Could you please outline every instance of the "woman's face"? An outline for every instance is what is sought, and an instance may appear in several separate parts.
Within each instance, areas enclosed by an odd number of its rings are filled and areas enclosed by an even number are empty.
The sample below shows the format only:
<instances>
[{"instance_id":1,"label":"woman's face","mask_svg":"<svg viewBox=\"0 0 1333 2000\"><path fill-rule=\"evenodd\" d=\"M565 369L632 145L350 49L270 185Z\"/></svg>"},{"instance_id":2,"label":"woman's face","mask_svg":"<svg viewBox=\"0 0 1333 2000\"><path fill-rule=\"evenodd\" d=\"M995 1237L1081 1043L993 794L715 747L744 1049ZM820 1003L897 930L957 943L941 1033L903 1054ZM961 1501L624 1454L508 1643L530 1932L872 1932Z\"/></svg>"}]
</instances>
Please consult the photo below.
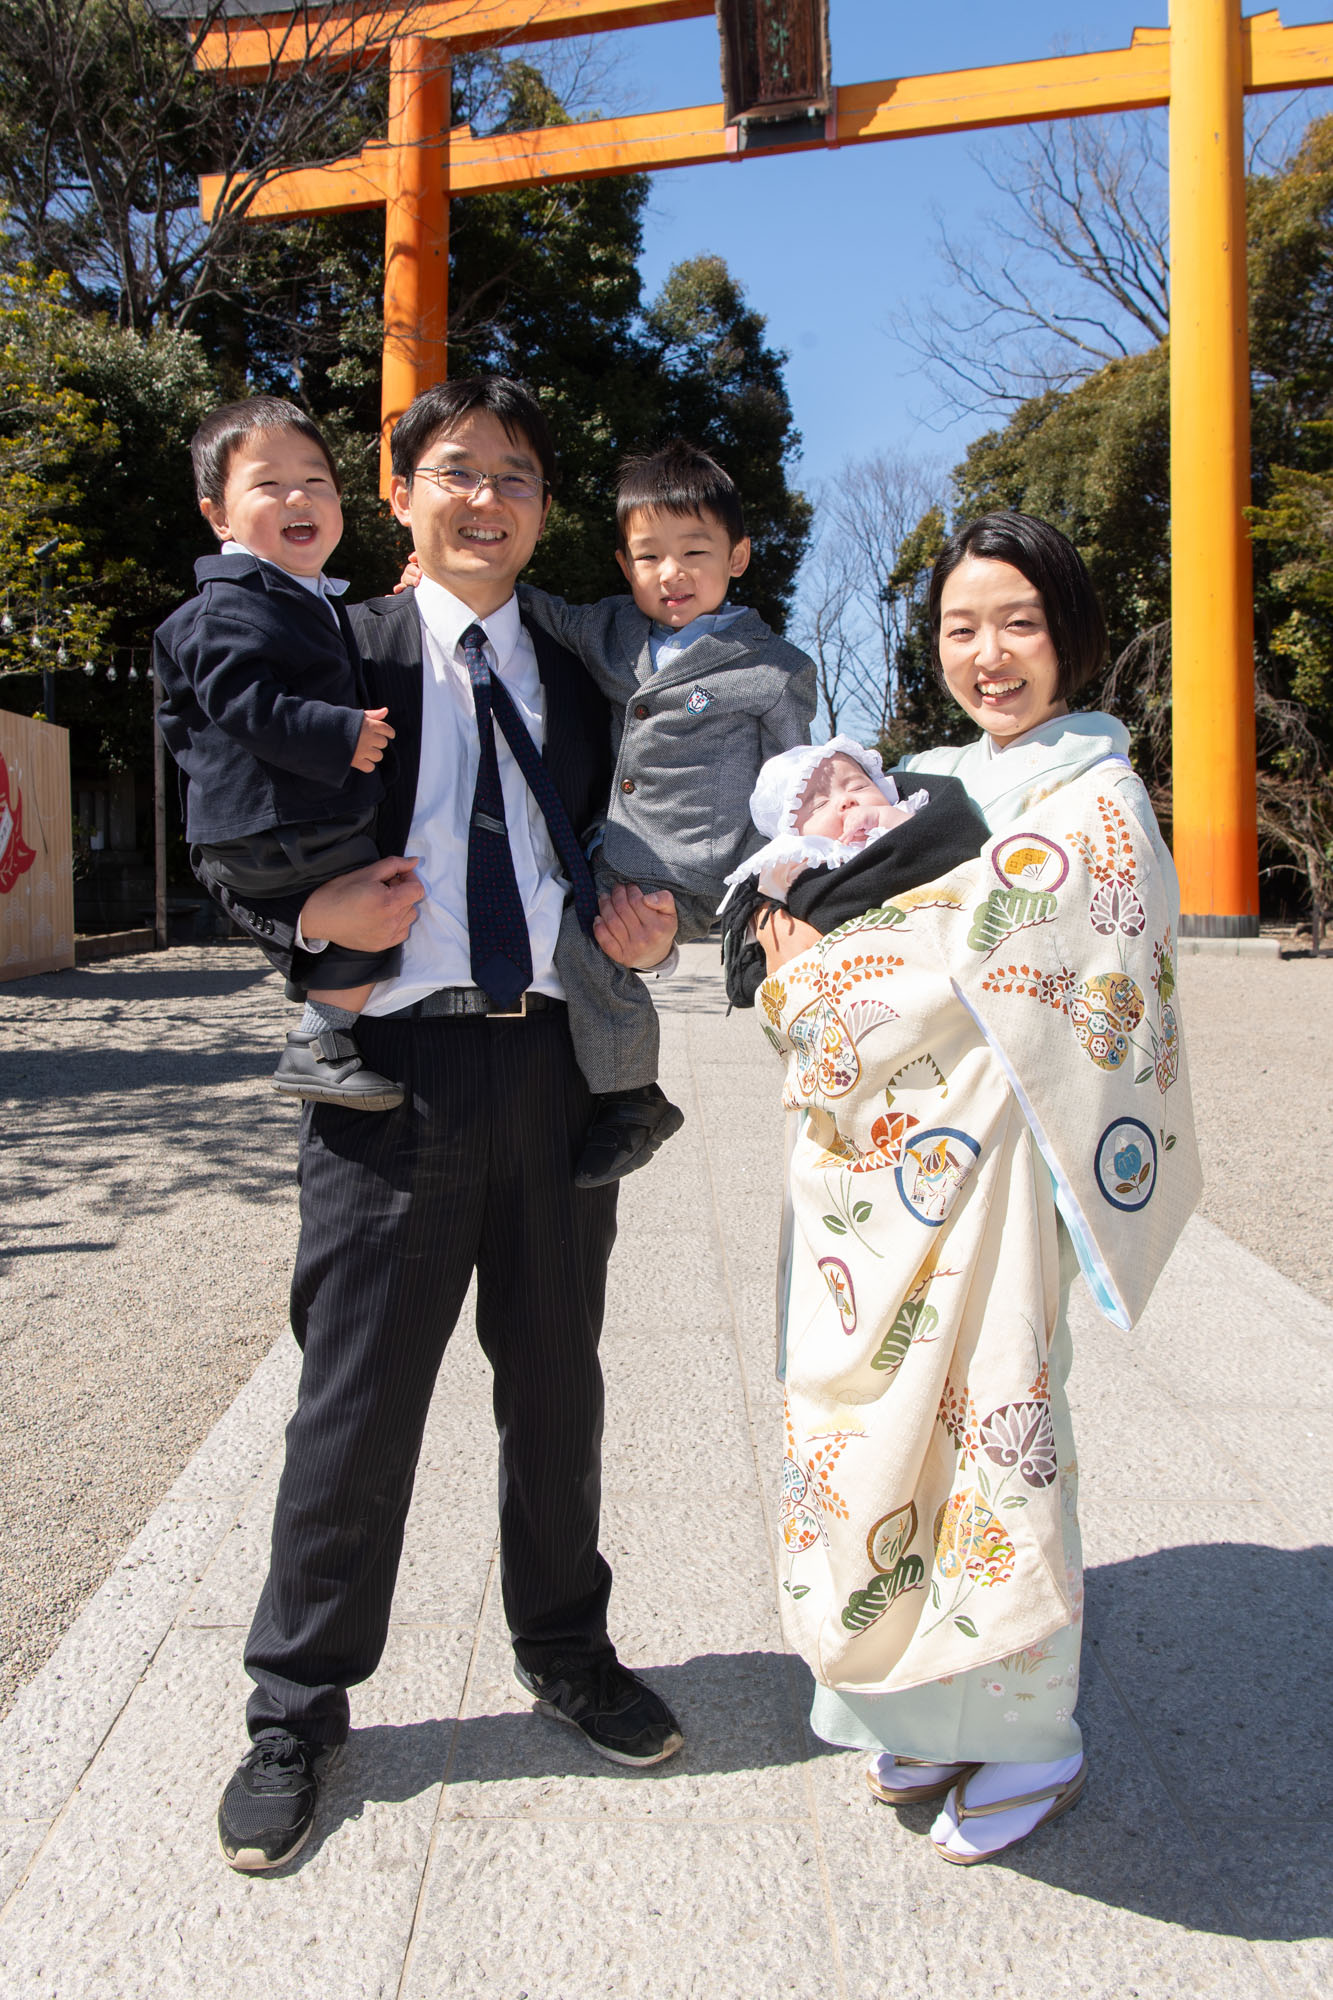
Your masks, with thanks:
<instances>
[{"instance_id":1,"label":"woman's face","mask_svg":"<svg viewBox=\"0 0 1333 2000\"><path fill-rule=\"evenodd\" d=\"M992 558L967 557L950 573L942 593L939 650L945 681L951 695L999 749L1052 717L1067 713L1067 703L1057 695L1058 664L1040 593L1017 568Z\"/></svg>"}]
</instances>

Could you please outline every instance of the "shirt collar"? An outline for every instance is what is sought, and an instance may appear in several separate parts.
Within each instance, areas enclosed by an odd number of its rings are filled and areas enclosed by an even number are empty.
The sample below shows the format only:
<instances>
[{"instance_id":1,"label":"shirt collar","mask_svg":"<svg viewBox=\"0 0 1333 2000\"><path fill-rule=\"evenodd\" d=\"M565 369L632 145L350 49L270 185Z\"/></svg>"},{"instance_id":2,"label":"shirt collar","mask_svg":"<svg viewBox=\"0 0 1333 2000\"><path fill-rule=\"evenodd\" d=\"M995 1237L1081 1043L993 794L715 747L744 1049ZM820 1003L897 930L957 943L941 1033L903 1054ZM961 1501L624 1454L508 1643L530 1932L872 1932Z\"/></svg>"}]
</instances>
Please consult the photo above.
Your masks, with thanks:
<instances>
[{"instance_id":1,"label":"shirt collar","mask_svg":"<svg viewBox=\"0 0 1333 2000\"><path fill-rule=\"evenodd\" d=\"M514 654L522 633L522 624L517 597L513 594L498 610L481 617L443 586L424 576L416 588L419 614L428 632L449 658L456 658L463 632L474 623L480 625L494 653L498 670L503 673Z\"/></svg>"},{"instance_id":2,"label":"shirt collar","mask_svg":"<svg viewBox=\"0 0 1333 2000\"><path fill-rule=\"evenodd\" d=\"M229 539L219 545L218 553L227 556L248 556L271 567L290 578L315 595L328 598L341 597L349 587L349 580L330 577L322 573L315 577L306 577L285 569L268 558L258 555L234 539Z\"/></svg>"},{"instance_id":3,"label":"shirt collar","mask_svg":"<svg viewBox=\"0 0 1333 2000\"><path fill-rule=\"evenodd\" d=\"M743 614L745 607L725 603L712 613L699 615L682 627L673 628L654 622L654 638L659 645L683 649L697 638L723 630Z\"/></svg>"}]
</instances>

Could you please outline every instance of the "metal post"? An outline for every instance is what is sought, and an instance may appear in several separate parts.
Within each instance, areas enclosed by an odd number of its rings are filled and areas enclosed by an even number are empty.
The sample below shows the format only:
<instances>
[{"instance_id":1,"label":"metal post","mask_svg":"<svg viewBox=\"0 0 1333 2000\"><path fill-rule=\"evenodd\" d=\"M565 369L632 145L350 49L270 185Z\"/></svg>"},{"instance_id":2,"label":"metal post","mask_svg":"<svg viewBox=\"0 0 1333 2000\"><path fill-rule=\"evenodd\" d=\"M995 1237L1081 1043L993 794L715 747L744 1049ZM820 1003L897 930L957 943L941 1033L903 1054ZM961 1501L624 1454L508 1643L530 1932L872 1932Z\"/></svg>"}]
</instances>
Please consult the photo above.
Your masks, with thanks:
<instances>
[{"instance_id":1,"label":"metal post","mask_svg":"<svg viewBox=\"0 0 1333 2000\"><path fill-rule=\"evenodd\" d=\"M51 643L51 577L50 560L58 550L58 538L51 538L34 550L34 556L40 563L38 629L41 635L43 694L43 712L47 723L55 723L55 677Z\"/></svg>"},{"instance_id":2,"label":"metal post","mask_svg":"<svg viewBox=\"0 0 1333 2000\"><path fill-rule=\"evenodd\" d=\"M157 723L157 715L163 699L162 685L155 669L151 669L154 749L154 877L155 885L154 918L155 943L156 949L166 949L168 944L166 814L166 746Z\"/></svg>"},{"instance_id":3,"label":"metal post","mask_svg":"<svg viewBox=\"0 0 1333 2000\"><path fill-rule=\"evenodd\" d=\"M388 132L392 163L385 215L385 332L382 369L381 493L387 495L390 475L389 436L393 424L420 390L446 377L449 224L448 137L451 108L451 69L446 45L423 37L405 36L392 43Z\"/></svg>"},{"instance_id":4,"label":"metal post","mask_svg":"<svg viewBox=\"0 0 1333 2000\"><path fill-rule=\"evenodd\" d=\"M1243 514L1250 497L1250 432L1244 180L1241 0L1171 0L1170 200L1172 286L1170 338L1174 853L1181 882L1182 935L1253 936L1259 931L1251 550Z\"/></svg>"}]
</instances>

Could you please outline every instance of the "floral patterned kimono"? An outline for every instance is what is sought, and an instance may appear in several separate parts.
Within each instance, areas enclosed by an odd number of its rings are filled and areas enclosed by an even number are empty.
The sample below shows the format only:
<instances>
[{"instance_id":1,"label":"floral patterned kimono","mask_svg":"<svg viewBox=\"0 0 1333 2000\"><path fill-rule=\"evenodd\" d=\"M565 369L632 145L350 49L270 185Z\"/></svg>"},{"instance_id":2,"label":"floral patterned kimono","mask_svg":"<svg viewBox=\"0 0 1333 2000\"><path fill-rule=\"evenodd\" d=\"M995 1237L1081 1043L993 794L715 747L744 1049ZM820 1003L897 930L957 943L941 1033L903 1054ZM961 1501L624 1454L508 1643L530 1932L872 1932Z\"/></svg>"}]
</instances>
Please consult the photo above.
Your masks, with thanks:
<instances>
[{"instance_id":1,"label":"floral patterned kimono","mask_svg":"<svg viewBox=\"0 0 1333 2000\"><path fill-rule=\"evenodd\" d=\"M997 754L987 742L912 759L911 771L952 771L982 808L993 835L977 860L842 925L766 980L758 1000L766 1033L787 1062L786 1105L800 1115L790 1163L790 1208L784 1255L787 1415L782 1507L784 1632L817 1677L813 1726L826 1740L944 1761L1048 1761L1074 1753L1082 1589L1075 1458L1064 1386L1070 1359L1064 1301L1079 1265L1111 1322L1126 1331L1137 1318L1198 1194L1199 1177L1174 983L1175 874L1117 724L1106 716L1058 717Z\"/></svg>"}]
</instances>

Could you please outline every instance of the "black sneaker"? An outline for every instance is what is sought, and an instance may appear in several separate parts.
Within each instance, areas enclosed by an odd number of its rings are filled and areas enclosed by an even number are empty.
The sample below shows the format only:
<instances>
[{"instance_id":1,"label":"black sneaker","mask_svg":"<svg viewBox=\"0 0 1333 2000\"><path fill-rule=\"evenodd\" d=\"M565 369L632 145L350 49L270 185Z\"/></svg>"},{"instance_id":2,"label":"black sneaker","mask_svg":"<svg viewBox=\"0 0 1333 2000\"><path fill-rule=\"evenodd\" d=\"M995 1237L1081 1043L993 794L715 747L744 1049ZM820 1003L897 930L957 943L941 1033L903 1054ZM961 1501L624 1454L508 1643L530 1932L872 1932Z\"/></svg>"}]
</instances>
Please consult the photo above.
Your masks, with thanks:
<instances>
[{"instance_id":1,"label":"black sneaker","mask_svg":"<svg viewBox=\"0 0 1333 2000\"><path fill-rule=\"evenodd\" d=\"M241 1872L259 1872L280 1867L301 1850L311 1830L321 1783L340 1753L341 1746L320 1746L276 1727L262 1730L225 1789L218 1809L218 1836L222 1854L232 1868Z\"/></svg>"},{"instance_id":2,"label":"black sneaker","mask_svg":"<svg viewBox=\"0 0 1333 2000\"><path fill-rule=\"evenodd\" d=\"M606 1185L647 1164L661 1144L680 1129L684 1121L683 1112L668 1100L658 1085L652 1084L633 1090L599 1096L575 1171L575 1185L583 1189Z\"/></svg>"},{"instance_id":3,"label":"black sneaker","mask_svg":"<svg viewBox=\"0 0 1333 2000\"><path fill-rule=\"evenodd\" d=\"M520 1687L535 1697L538 1711L578 1728L598 1754L623 1765L646 1766L663 1761L681 1749L685 1738L675 1717L662 1698L612 1657L585 1667L556 1664L541 1676L515 1663L515 1677Z\"/></svg>"},{"instance_id":4,"label":"black sneaker","mask_svg":"<svg viewBox=\"0 0 1333 2000\"><path fill-rule=\"evenodd\" d=\"M284 1051L272 1079L274 1090L300 1098L369 1112L395 1110L404 1100L402 1086L371 1071L364 1063L354 1037L344 1030L327 1029L318 1035L289 1030Z\"/></svg>"}]
</instances>

